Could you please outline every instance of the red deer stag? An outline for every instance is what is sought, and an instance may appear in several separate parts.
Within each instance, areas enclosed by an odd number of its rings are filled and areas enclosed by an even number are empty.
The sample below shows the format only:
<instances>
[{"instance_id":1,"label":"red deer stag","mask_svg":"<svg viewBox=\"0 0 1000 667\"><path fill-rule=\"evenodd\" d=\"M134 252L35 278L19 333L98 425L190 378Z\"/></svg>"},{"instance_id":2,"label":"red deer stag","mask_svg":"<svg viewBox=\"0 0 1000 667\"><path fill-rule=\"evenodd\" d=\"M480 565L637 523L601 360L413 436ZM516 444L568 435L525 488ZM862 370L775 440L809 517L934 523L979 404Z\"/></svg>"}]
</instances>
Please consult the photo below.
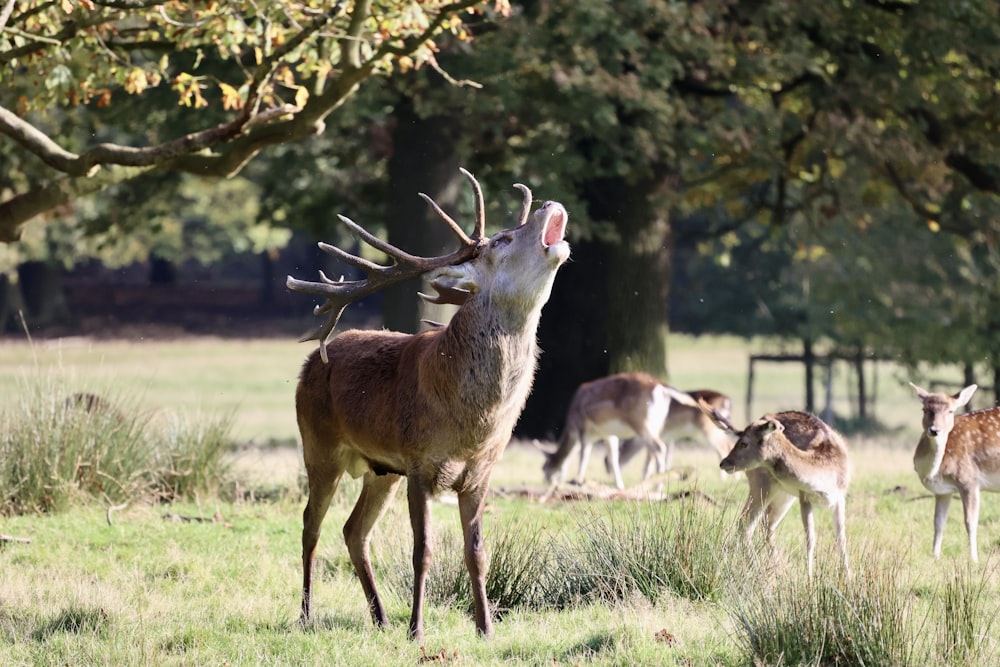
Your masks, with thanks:
<instances>
[{"instance_id":1,"label":"red deer stag","mask_svg":"<svg viewBox=\"0 0 1000 667\"><path fill-rule=\"evenodd\" d=\"M315 311L330 313L327 322L308 338L321 340L320 348L305 361L296 393L296 406L309 490L302 535L303 567L302 622L310 619L313 563L323 519L343 473L364 477L360 497L343 530L349 554L363 588L374 623L381 628L389 622L374 581L369 552L370 533L405 475L409 510L414 537L414 577L412 611L408 633L413 640L422 638L425 584L431 560L429 503L436 492L450 488L457 493L464 540L464 558L471 578L476 629L483 636L493 632L485 585L487 561L482 534L482 518L491 472L509 439L531 388L537 359L536 329L558 268L567 260L570 250L564 236L568 215L561 203L545 202L530 218L531 191L522 184L523 202L518 225L484 239L485 215L481 188L473 176L463 169L476 194L476 230L471 238L426 195L421 195L462 241L462 249L438 258L416 258L378 239L341 216L355 234L394 259L390 267L379 266L322 243L323 250L367 272L367 279L355 282L332 281L321 274L321 283L288 279L289 288L326 297L327 303ZM353 300L385 286L430 271L430 284L439 293L426 301L460 305L450 324L412 335L386 331L346 331L326 342L345 306Z\"/></svg>"},{"instance_id":2,"label":"red deer stag","mask_svg":"<svg viewBox=\"0 0 1000 667\"><path fill-rule=\"evenodd\" d=\"M978 561L977 531L981 491L1000 492L1000 408L991 408L956 416L956 411L968 403L977 389L974 383L953 396L942 393L932 393L910 383L923 405L923 432L916 448L913 459L914 468L924 486L935 495L933 556L940 557L944 527L952 495L957 492L962 500L971 561Z\"/></svg>"},{"instance_id":3,"label":"red deer stag","mask_svg":"<svg viewBox=\"0 0 1000 667\"><path fill-rule=\"evenodd\" d=\"M574 450L580 448L580 460L576 482L583 483L594 441L603 440L611 453L609 456L617 489L624 489L617 454L621 437L635 436L648 448L657 465L657 473L664 473L667 459L667 447L659 437L673 401L683 402L697 408L698 404L686 394L664 384L650 374L639 372L617 374L582 384L575 392L568 409L563 432L557 450L547 456L542 470L549 484L560 477L568 459ZM647 468L645 480L651 471Z\"/></svg>"},{"instance_id":4,"label":"red deer stag","mask_svg":"<svg viewBox=\"0 0 1000 667\"><path fill-rule=\"evenodd\" d=\"M846 443L841 435L817 417L809 413L789 411L765 415L740 431L706 402L701 407L720 427L736 435L737 441L730 453L720 462L720 468L729 473L745 470L750 493L742 513L748 542L752 539L757 524L762 514L766 515L768 543L773 551L776 547L775 530L795 500L799 500L806 540L807 574L812 579L815 543L813 504L818 502L831 507L838 548L842 557L845 571L849 572L845 525L845 500L850 478L850 467Z\"/></svg>"}]
</instances>

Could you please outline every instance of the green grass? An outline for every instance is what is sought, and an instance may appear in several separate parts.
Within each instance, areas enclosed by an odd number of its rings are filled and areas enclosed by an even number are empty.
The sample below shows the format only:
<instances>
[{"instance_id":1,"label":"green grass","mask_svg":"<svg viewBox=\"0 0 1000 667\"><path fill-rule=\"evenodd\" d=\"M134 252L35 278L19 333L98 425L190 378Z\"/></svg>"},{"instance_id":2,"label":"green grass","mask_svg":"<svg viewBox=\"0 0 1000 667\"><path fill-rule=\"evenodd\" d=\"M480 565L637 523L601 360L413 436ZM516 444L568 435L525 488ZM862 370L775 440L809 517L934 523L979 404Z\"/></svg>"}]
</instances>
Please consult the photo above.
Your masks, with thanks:
<instances>
[{"instance_id":1,"label":"green grass","mask_svg":"<svg viewBox=\"0 0 1000 667\"><path fill-rule=\"evenodd\" d=\"M984 494L980 524L981 564L969 566L960 503L953 503L940 562L930 558L933 503L912 473L911 457L920 405L886 368L880 384L879 415L899 414L900 435L850 439L855 474L847 504L848 541L855 577L841 580L830 515L817 512L817 583L804 582L803 534L795 508L778 530L779 553L773 561L764 550L742 546L735 523L746 489L741 478L720 478L715 455L701 448L681 448L674 461L687 477L670 479L666 491L699 491L698 498L667 502L571 501L537 503L519 492L542 490L541 454L530 446L510 446L494 473L494 489L485 520L486 547L493 554L490 586L500 617L493 640L478 639L468 612L467 581L461 561L457 507L445 501L434 503L433 518L437 540L422 647L407 641L410 529L401 492L372 536L373 557L392 625L385 632L374 629L340 534L359 488L358 481L345 481L331 508L319 547L312 627L298 626L302 492L301 462L295 441L292 388L307 347L293 342L196 339L191 341L136 343L74 341L0 344L0 393L27 399L25 383L32 378L56 377L57 394L94 390L156 425L233 414L231 471L241 491L235 495L193 494L194 500L175 504L134 503L109 515L106 502L74 500L64 512L0 517L0 534L31 539L30 543L0 542L0 661L12 665L112 664L117 665L414 665L436 655L431 664L610 665L887 664L968 665L995 663L1000 650L992 620L1000 609L1000 497ZM739 424L748 351L758 346L731 339L677 340L671 346L672 381L680 387L714 386L735 396ZM793 407L802 387L789 369L758 377L757 411ZM609 482L596 455L589 479ZM627 484L638 481L640 463L626 469Z\"/></svg>"}]
</instances>

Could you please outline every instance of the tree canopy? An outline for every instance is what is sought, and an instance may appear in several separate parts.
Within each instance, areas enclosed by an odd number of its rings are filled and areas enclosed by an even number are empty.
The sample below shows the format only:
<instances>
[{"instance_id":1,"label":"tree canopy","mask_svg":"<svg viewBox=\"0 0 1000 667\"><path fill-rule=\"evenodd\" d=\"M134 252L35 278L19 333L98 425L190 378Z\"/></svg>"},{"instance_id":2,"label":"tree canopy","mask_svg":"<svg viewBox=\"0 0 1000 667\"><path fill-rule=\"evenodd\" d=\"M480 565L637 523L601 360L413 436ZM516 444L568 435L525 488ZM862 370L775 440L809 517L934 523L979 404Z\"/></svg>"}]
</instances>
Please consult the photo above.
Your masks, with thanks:
<instances>
[{"instance_id":1,"label":"tree canopy","mask_svg":"<svg viewBox=\"0 0 1000 667\"><path fill-rule=\"evenodd\" d=\"M364 1L335 3L282 1L186 3L174 0L4 0L0 10L0 133L17 146L0 185L0 241L17 240L25 222L39 215L56 213L78 198L152 172L182 172L204 177L231 177L264 148L323 132L325 119L369 77L436 64L434 39L445 32L462 41L471 37L462 22L468 11L506 13L507 2L484 3L480 0ZM142 105L128 104L129 98L143 97Z\"/></svg>"}]
</instances>

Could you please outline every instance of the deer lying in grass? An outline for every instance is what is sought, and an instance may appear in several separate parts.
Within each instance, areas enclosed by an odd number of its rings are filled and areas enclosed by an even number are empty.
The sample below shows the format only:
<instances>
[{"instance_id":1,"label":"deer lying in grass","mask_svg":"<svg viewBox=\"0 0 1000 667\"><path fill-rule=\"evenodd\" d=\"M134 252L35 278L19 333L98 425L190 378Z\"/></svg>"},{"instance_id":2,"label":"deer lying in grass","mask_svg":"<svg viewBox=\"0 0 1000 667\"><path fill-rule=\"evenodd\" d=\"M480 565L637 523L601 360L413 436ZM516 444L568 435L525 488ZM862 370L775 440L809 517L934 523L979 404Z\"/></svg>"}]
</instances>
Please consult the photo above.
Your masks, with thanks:
<instances>
[{"instance_id":1,"label":"deer lying in grass","mask_svg":"<svg viewBox=\"0 0 1000 667\"><path fill-rule=\"evenodd\" d=\"M729 452L733 444L726 431L722 430L700 407L672 400L660 437L667 447L666 459L664 469L669 470L672 465L672 458L676 442L686 438L691 438L702 442L717 452L720 462ZM645 468L644 479L648 479L658 464L652 451L639 438L629 438L621 443L618 453L618 465L622 467L643 450L647 453ZM728 396L717 391L704 389L685 392L696 401L702 400L727 419L731 419L732 403ZM615 469L610 448L605 457L605 467L609 474Z\"/></svg>"},{"instance_id":2,"label":"deer lying in grass","mask_svg":"<svg viewBox=\"0 0 1000 667\"><path fill-rule=\"evenodd\" d=\"M596 441L603 440L607 446L617 489L625 489L618 461L618 450L621 437L635 436L649 449L656 462L658 474L664 472L667 459L667 447L659 437L673 401L683 402L697 408L698 404L688 395L664 384L651 375L639 372L617 374L582 384L574 394L568 410L564 428L557 450L547 456L543 469L547 482L552 483L560 476L573 450L580 449L580 459L576 482L583 483L592 448ZM645 481L650 472L647 467Z\"/></svg>"},{"instance_id":3,"label":"deer lying in grass","mask_svg":"<svg viewBox=\"0 0 1000 667\"><path fill-rule=\"evenodd\" d=\"M971 561L978 561L977 532L981 491L1000 492L1000 408L993 408L957 415L956 411L969 403L978 385L969 385L953 396L942 393L932 393L910 383L923 405L923 431L913 457L914 468L924 486L935 495L933 557L940 557L943 533L952 494L958 492L962 501Z\"/></svg>"},{"instance_id":4,"label":"deer lying in grass","mask_svg":"<svg viewBox=\"0 0 1000 667\"><path fill-rule=\"evenodd\" d=\"M750 493L742 512L747 540L751 540L759 519L765 514L767 526L767 541L772 550L776 549L775 530L795 500L799 499L806 540L807 574L812 579L815 546L814 503L823 503L832 509L837 544L842 557L845 570L849 572L845 526L845 500L850 477L850 468L846 443L841 435L816 416L803 412L789 411L765 415L740 432L727 419L706 403L701 407L720 427L736 435L737 441L732 450L719 465L726 472L746 471Z\"/></svg>"},{"instance_id":5,"label":"deer lying in grass","mask_svg":"<svg viewBox=\"0 0 1000 667\"><path fill-rule=\"evenodd\" d=\"M450 488L457 493L464 540L464 560L471 578L476 629L483 636L493 632L486 590L487 557L483 547L482 516L492 470L508 441L531 388L537 359L536 330L557 270L569 257L569 246L564 240L567 212L561 204L547 201L530 218L531 192L518 183L524 197L518 226L484 239L485 216L481 189L474 178L463 170L476 193L476 231L470 239L430 198L423 196L463 242L461 251L433 259L412 257L342 218L359 237L393 257L394 265L385 268L321 243L323 250L366 271L368 279L353 284L328 280L317 283L288 279L289 288L324 296L329 303L316 309L332 315L312 337L321 340L321 347L304 364L295 397L309 489L302 536L303 568L302 622L310 619L313 563L323 518L343 473L365 478L359 499L343 530L350 557L364 590L375 625L386 626L388 618L374 582L369 552L370 534L404 475L407 479L407 497L414 538L414 587L408 636L419 640L424 633L422 611L430 559L430 501L436 492ZM343 308L358 296L433 269L430 283L439 294L426 300L461 305L449 324L414 335L383 331L347 331L325 343Z\"/></svg>"}]
</instances>

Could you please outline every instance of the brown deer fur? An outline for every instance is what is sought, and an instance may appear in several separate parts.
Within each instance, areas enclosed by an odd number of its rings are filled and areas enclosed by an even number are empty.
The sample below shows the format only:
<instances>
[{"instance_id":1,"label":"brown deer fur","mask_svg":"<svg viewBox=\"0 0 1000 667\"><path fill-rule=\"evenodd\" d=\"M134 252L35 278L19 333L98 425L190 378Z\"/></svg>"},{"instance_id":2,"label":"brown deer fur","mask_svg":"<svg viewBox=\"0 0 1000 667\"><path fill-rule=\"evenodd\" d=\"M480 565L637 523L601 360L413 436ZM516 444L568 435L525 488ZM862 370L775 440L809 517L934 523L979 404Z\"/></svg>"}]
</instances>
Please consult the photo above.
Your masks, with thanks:
<instances>
[{"instance_id":1,"label":"brown deer fur","mask_svg":"<svg viewBox=\"0 0 1000 667\"><path fill-rule=\"evenodd\" d=\"M317 350L305 361L295 398L309 486L309 499L303 515L303 622L310 618L313 562L324 516L343 473L365 477L359 499L343 530L351 560L359 577L375 624L385 626L388 619L373 578L368 545L371 532L404 475L414 539L414 584L409 636L418 640L423 634L422 610L426 578L431 559L430 502L436 492L449 488L457 493L464 540L464 558L471 577L476 629L485 636L493 631L485 587L487 557L483 546L482 517L492 468L504 450L530 390L537 358L536 329L556 272L570 252L563 238L567 212L559 203L545 203L524 225L495 234L474 260L435 271L432 282L439 292L467 291L470 295L448 325L413 335L382 331L345 331L327 345L329 364L324 364Z\"/></svg>"}]
</instances>

